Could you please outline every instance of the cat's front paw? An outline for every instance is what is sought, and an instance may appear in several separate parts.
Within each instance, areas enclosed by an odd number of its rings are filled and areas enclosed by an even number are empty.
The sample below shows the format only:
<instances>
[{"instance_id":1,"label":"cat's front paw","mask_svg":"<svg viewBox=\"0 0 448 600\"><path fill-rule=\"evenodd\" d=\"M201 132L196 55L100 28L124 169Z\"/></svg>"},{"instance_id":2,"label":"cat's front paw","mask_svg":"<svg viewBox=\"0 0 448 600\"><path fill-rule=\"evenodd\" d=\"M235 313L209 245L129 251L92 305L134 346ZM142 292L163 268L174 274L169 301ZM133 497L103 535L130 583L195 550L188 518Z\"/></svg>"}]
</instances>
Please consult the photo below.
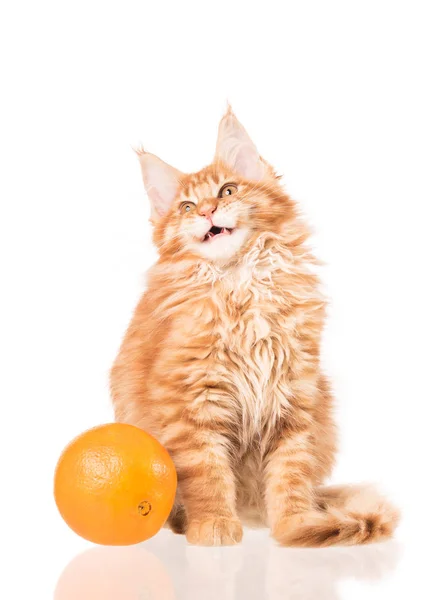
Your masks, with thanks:
<instances>
[{"instance_id":1,"label":"cat's front paw","mask_svg":"<svg viewBox=\"0 0 448 600\"><path fill-rule=\"evenodd\" d=\"M243 533L243 529L239 520L234 518L220 517L207 517L202 520L194 520L188 524L186 535L188 542L196 545L211 546L234 545L241 541Z\"/></svg>"}]
</instances>

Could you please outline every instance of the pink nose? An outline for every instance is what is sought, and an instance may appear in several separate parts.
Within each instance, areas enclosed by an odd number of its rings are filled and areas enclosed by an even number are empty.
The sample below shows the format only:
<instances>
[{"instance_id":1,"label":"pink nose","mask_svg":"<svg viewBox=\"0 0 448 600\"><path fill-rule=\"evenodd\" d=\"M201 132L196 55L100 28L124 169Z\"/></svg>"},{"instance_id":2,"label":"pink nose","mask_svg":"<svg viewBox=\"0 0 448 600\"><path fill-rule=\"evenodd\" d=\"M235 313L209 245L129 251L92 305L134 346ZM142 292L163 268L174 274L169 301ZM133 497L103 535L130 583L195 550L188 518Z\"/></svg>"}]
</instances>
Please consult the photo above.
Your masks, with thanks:
<instances>
[{"instance_id":1,"label":"pink nose","mask_svg":"<svg viewBox=\"0 0 448 600\"><path fill-rule=\"evenodd\" d=\"M216 210L216 207L214 207L211 205L202 205L199 210L199 214L206 217L210 219L212 215Z\"/></svg>"}]
</instances>

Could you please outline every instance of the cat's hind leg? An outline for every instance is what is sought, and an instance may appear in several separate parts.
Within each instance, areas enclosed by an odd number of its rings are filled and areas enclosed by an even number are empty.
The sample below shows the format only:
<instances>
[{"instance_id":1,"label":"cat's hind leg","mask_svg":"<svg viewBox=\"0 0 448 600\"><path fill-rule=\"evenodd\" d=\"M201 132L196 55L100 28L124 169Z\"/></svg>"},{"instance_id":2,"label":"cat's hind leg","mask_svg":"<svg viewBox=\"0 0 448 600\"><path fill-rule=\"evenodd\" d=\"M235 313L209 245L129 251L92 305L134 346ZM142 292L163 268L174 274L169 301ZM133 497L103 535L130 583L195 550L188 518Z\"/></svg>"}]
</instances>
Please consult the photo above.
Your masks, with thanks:
<instances>
[{"instance_id":1,"label":"cat's hind leg","mask_svg":"<svg viewBox=\"0 0 448 600\"><path fill-rule=\"evenodd\" d=\"M185 509L183 505L179 504L175 504L172 509L167 521L167 525L175 534L179 534L181 535L186 533L187 525L187 517Z\"/></svg>"}]
</instances>

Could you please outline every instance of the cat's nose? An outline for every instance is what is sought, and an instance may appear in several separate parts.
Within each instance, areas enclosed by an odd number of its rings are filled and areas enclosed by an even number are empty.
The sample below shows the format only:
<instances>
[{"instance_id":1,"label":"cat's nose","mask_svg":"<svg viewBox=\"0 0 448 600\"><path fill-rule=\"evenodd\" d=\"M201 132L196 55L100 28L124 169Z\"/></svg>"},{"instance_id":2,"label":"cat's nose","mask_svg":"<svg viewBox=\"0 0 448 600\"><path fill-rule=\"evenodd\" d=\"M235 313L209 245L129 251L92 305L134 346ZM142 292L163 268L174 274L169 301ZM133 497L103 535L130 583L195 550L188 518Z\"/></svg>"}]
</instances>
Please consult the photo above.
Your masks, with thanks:
<instances>
[{"instance_id":1,"label":"cat's nose","mask_svg":"<svg viewBox=\"0 0 448 600\"><path fill-rule=\"evenodd\" d=\"M210 201L203 201L198 208L198 211L200 215L204 216L209 219L211 219L212 214L216 211L217 206L216 202Z\"/></svg>"}]
</instances>

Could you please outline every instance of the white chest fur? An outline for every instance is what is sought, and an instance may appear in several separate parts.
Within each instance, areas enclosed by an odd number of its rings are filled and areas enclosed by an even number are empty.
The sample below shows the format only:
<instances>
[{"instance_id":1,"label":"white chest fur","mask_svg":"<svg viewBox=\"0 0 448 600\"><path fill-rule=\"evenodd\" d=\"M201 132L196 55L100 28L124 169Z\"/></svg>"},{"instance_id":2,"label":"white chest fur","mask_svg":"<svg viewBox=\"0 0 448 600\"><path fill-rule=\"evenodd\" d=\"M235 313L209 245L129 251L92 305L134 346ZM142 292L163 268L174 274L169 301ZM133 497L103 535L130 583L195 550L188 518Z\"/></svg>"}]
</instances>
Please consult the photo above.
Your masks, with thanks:
<instances>
[{"instance_id":1,"label":"white chest fur","mask_svg":"<svg viewBox=\"0 0 448 600\"><path fill-rule=\"evenodd\" d=\"M211 298L217 309L216 313L218 317L215 323L215 332L217 336L216 368L220 376L237 394L236 403L242 422L242 441L247 444L252 440L262 436L263 432L272 428L288 405L288 392L283 380L288 368L287 358L290 353L288 346L292 341L291 336L294 330L294 317L285 318L281 316L278 298L273 286L272 273L269 269L257 269L256 265L246 265L227 273L225 277L219 278L212 286Z\"/></svg>"},{"instance_id":2,"label":"white chest fur","mask_svg":"<svg viewBox=\"0 0 448 600\"><path fill-rule=\"evenodd\" d=\"M210 389L206 395L207 402L216 402L235 424L235 430L240 431L242 448L246 448L256 439L262 440L273 431L277 423L288 411L292 398L296 395L301 362L304 357L300 332L312 313L316 314L324 302L317 288L317 280L310 274L305 255L296 256L286 248L267 249L261 246L253 249L239 266L220 269L206 263L199 265L190 286L192 292L188 298L188 319L183 311L181 322L177 322L181 328L179 344L194 340L194 352L199 347L206 362L202 367L205 378L209 383ZM185 292L180 290L179 297L185 298ZM198 339L204 346L198 346Z\"/></svg>"}]
</instances>

